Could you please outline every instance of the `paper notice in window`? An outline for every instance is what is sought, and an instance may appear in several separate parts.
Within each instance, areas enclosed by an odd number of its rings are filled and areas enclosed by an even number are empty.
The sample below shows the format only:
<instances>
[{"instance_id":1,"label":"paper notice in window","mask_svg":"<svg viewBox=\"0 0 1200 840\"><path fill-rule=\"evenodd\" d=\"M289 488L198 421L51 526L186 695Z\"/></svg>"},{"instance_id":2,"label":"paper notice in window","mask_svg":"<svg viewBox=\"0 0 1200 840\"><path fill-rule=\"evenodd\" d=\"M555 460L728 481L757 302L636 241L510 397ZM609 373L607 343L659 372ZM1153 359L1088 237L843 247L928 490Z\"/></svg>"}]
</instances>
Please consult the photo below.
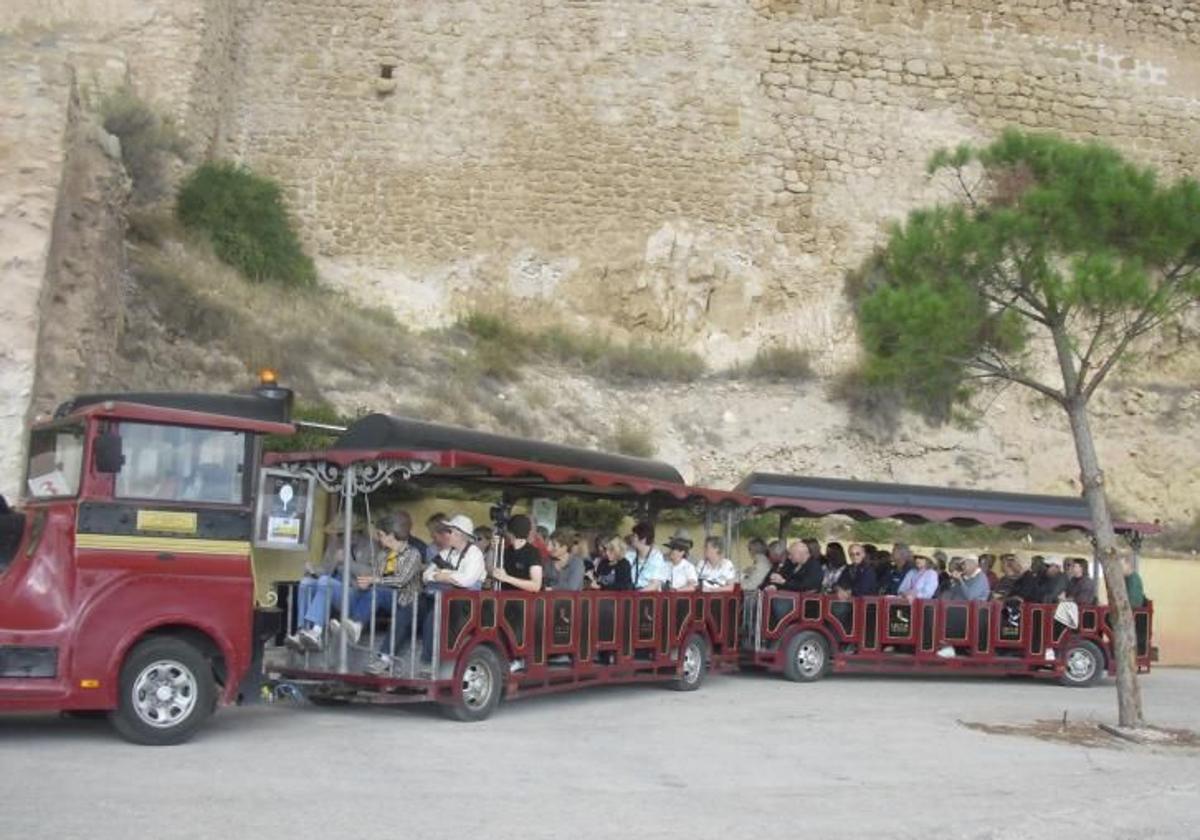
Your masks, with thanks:
<instances>
[{"instance_id":1,"label":"paper notice in window","mask_svg":"<svg viewBox=\"0 0 1200 840\"><path fill-rule=\"evenodd\" d=\"M297 517L270 516L268 520L267 542L294 545L299 543L301 532L301 519Z\"/></svg>"},{"instance_id":2,"label":"paper notice in window","mask_svg":"<svg viewBox=\"0 0 1200 840\"><path fill-rule=\"evenodd\" d=\"M31 497L40 498L53 497L70 495L71 491L69 483L65 475L59 469L27 480Z\"/></svg>"}]
</instances>

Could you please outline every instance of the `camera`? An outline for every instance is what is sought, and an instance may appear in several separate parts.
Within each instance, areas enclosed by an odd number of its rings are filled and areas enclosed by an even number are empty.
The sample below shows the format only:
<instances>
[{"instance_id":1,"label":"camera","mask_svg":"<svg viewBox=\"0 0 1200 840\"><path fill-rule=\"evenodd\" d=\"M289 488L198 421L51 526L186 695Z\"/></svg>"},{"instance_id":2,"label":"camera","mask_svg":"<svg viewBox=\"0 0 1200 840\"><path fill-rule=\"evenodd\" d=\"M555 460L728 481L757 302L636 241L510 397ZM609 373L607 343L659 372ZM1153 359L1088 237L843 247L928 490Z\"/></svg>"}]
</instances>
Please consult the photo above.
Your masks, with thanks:
<instances>
[{"instance_id":1,"label":"camera","mask_svg":"<svg viewBox=\"0 0 1200 840\"><path fill-rule=\"evenodd\" d=\"M505 532L507 524L512 514L512 504L507 502L503 502L493 505L489 509L489 517L497 534L501 534Z\"/></svg>"}]
</instances>

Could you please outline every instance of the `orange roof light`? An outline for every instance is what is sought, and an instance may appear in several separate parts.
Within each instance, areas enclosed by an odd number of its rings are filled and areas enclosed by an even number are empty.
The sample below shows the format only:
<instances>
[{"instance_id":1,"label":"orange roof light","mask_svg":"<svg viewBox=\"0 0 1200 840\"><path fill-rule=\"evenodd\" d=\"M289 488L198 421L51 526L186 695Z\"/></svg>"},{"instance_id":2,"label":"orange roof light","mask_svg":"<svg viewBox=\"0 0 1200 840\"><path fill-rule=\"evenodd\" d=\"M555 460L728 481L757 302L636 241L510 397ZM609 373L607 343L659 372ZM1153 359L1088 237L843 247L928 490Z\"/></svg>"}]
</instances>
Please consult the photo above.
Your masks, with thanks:
<instances>
[{"instance_id":1,"label":"orange roof light","mask_svg":"<svg viewBox=\"0 0 1200 840\"><path fill-rule=\"evenodd\" d=\"M259 371L259 381L261 386L275 386L278 382L278 377L276 372L270 368L264 368Z\"/></svg>"}]
</instances>

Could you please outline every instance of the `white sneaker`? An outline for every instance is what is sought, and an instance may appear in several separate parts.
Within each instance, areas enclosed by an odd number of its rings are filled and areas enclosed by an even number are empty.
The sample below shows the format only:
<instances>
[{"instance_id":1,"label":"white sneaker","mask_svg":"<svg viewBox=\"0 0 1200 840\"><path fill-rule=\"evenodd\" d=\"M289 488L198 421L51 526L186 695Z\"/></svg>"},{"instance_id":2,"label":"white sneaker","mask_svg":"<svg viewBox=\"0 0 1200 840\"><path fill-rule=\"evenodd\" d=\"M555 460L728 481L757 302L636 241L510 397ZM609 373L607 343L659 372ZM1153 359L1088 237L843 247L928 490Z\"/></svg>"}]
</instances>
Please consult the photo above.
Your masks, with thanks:
<instances>
[{"instance_id":1,"label":"white sneaker","mask_svg":"<svg viewBox=\"0 0 1200 840\"><path fill-rule=\"evenodd\" d=\"M936 655L942 658L952 658L956 657L956 652L953 646L946 645L937 651Z\"/></svg>"},{"instance_id":2,"label":"white sneaker","mask_svg":"<svg viewBox=\"0 0 1200 840\"><path fill-rule=\"evenodd\" d=\"M356 644L361 637L363 627L363 623L350 619L345 619L342 623L343 628L346 633L351 644Z\"/></svg>"},{"instance_id":3,"label":"white sneaker","mask_svg":"<svg viewBox=\"0 0 1200 840\"><path fill-rule=\"evenodd\" d=\"M369 664L366 669L367 673L377 676L387 675L391 672L393 658L386 654L381 654Z\"/></svg>"},{"instance_id":4,"label":"white sneaker","mask_svg":"<svg viewBox=\"0 0 1200 840\"><path fill-rule=\"evenodd\" d=\"M322 648L322 635L320 627L315 627L302 630L297 634L300 644L305 650L314 651L320 651Z\"/></svg>"}]
</instances>

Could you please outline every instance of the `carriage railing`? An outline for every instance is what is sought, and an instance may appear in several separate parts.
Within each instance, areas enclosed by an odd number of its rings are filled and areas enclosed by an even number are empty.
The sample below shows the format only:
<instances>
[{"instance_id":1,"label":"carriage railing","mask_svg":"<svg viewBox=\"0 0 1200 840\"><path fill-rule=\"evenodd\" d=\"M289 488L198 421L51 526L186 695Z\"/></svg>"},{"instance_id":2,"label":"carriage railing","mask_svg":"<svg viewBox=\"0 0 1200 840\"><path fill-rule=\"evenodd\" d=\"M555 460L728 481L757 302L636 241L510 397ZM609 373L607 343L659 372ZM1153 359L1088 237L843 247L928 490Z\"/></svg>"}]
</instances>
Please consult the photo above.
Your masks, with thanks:
<instances>
[{"instance_id":1,"label":"carriage railing","mask_svg":"<svg viewBox=\"0 0 1200 840\"><path fill-rule=\"evenodd\" d=\"M348 641L343 654L341 643L346 630L331 587L323 586L312 597L325 599L320 611L321 649L292 652L290 662L302 670L331 674L365 674L368 665L386 654L386 668L371 672L378 676L414 680L427 678L438 671L439 645L433 644L431 663L423 664L421 660L421 598L430 597L433 627L440 627L443 597L440 591L418 594L406 608L400 604L400 589L377 583L370 590L370 612L357 641ZM280 597L287 605L284 631L288 637L295 636L305 621L300 611L301 582L279 583ZM342 629L340 633L333 632L331 619L337 619ZM402 630L407 638L398 642Z\"/></svg>"}]
</instances>

